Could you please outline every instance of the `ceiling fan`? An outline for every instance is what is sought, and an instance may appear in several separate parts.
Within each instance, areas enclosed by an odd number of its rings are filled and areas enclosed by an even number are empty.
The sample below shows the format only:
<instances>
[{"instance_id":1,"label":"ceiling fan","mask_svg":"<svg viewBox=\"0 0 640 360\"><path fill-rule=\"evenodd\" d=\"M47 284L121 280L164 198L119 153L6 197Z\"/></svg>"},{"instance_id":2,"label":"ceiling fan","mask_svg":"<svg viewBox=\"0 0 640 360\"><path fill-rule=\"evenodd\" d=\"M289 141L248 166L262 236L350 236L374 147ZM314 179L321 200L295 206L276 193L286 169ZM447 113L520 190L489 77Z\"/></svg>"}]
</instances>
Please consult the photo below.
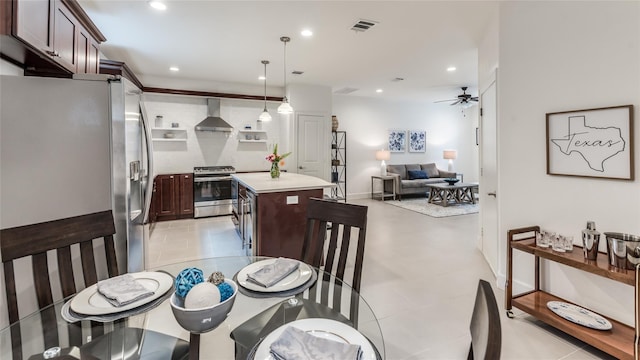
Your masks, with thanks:
<instances>
[{"instance_id":1,"label":"ceiling fan","mask_svg":"<svg viewBox=\"0 0 640 360\"><path fill-rule=\"evenodd\" d=\"M466 91L468 87L461 87L462 91L464 92L456 97L458 98L445 100L435 101L436 102L434 103L454 101L450 105L454 106L455 105L465 105L470 106L474 103L478 102L478 98L476 95L475 97L471 95L466 93Z\"/></svg>"}]
</instances>

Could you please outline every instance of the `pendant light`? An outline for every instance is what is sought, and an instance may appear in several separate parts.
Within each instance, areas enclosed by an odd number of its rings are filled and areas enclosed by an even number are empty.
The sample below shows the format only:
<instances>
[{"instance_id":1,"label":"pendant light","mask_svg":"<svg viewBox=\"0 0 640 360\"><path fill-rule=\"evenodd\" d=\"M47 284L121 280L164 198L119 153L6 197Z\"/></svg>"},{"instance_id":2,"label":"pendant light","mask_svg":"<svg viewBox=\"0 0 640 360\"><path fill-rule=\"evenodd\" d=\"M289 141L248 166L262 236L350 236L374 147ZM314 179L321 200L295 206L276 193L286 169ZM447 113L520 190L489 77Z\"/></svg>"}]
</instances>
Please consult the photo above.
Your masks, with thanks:
<instances>
[{"instance_id":1,"label":"pendant light","mask_svg":"<svg viewBox=\"0 0 640 360\"><path fill-rule=\"evenodd\" d=\"M267 109L267 105L266 103L267 99L266 90L266 84L267 80L266 73L267 64L269 64L269 60L261 60L262 64L264 64L264 107L263 111L260 115L259 117L259 121L269 121L273 120Z\"/></svg>"},{"instance_id":2,"label":"pendant light","mask_svg":"<svg viewBox=\"0 0 640 360\"><path fill-rule=\"evenodd\" d=\"M293 109L289 103L286 94L286 88L287 84L286 79L286 46L290 39L289 37L284 36L279 39L284 43L284 84L285 94L282 101L281 105L278 108L278 113L283 114L289 114L293 113Z\"/></svg>"}]
</instances>

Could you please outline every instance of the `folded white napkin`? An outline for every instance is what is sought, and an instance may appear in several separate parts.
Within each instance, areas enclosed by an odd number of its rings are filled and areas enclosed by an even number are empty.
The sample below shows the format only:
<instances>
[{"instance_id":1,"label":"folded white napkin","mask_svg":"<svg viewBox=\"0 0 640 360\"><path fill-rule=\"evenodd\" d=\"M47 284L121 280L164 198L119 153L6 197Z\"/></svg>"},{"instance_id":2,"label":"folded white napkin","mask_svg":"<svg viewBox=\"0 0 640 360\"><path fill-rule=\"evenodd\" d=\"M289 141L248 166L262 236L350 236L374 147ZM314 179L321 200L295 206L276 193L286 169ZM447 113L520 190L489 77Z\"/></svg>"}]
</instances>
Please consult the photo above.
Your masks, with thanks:
<instances>
[{"instance_id":1,"label":"folded white napkin","mask_svg":"<svg viewBox=\"0 0 640 360\"><path fill-rule=\"evenodd\" d=\"M333 360L337 359L344 360L360 360L362 357L361 345L349 344L314 336L293 326L289 326L284 331L270 346L270 354L277 360Z\"/></svg>"},{"instance_id":2,"label":"folded white napkin","mask_svg":"<svg viewBox=\"0 0 640 360\"><path fill-rule=\"evenodd\" d=\"M126 274L119 276L100 281L97 284L97 291L101 294L113 305L117 307L123 306L152 295L154 292L146 288L142 285L130 274Z\"/></svg>"},{"instance_id":3,"label":"folded white napkin","mask_svg":"<svg viewBox=\"0 0 640 360\"><path fill-rule=\"evenodd\" d=\"M274 263L267 265L252 273L247 273L247 280L251 281L267 288L276 284L294 271L298 269L299 265L299 262L295 260L283 258L278 258Z\"/></svg>"}]
</instances>

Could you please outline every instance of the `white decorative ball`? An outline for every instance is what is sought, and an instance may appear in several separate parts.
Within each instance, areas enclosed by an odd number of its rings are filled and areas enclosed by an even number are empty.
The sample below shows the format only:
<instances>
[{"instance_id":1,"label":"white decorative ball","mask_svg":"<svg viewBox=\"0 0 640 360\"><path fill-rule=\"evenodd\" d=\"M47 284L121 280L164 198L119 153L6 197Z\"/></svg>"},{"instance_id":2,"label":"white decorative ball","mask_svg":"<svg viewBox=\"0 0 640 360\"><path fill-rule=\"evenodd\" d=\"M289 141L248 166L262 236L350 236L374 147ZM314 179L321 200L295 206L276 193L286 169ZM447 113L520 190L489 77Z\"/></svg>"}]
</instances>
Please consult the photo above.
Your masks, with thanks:
<instances>
[{"instance_id":1,"label":"white decorative ball","mask_svg":"<svg viewBox=\"0 0 640 360\"><path fill-rule=\"evenodd\" d=\"M217 287L213 284L209 282L204 282L196 285L187 293L184 303L186 309L198 309L203 308L210 307L219 303L221 298L220 292Z\"/></svg>"}]
</instances>

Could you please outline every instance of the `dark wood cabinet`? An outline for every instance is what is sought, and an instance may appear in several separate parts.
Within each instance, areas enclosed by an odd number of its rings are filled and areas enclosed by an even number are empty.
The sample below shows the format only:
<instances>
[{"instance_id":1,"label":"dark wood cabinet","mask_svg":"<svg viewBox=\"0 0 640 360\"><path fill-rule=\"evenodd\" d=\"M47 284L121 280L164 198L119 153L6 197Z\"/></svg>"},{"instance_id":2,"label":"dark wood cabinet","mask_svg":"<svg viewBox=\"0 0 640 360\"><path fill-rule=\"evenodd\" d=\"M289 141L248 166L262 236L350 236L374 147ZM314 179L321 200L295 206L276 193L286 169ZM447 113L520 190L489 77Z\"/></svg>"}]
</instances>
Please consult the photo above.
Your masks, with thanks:
<instances>
[{"instance_id":1,"label":"dark wood cabinet","mask_svg":"<svg viewBox=\"0 0 640 360\"><path fill-rule=\"evenodd\" d=\"M255 223L254 238L255 254L260 256L287 257L302 260L302 247L305 234L307 206L310 198L323 198L323 189L313 189L311 190L302 190L281 192L261 193L256 196L257 203L255 207L257 214L253 214ZM289 203L291 198L296 199L296 203ZM282 219L277 222L273 219Z\"/></svg>"},{"instance_id":2,"label":"dark wood cabinet","mask_svg":"<svg viewBox=\"0 0 640 360\"><path fill-rule=\"evenodd\" d=\"M55 4L54 0L34 0L30 1L24 0L13 2L14 12L14 22L13 31L15 36L36 49L50 55L53 51L53 27L51 26L53 22L53 15ZM12 4L8 0L7 5Z\"/></svg>"},{"instance_id":3,"label":"dark wood cabinet","mask_svg":"<svg viewBox=\"0 0 640 360\"><path fill-rule=\"evenodd\" d=\"M156 210L158 218L170 216L175 216L177 212L176 202L177 204L176 180L175 175L159 175L156 179L156 190L155 194L157 197L156 206Z\"/></svg>"},{"instance_id":4,"label":"dark wood cabinet","mask_svg":"<svg viewBox=\"0 0 640 360\"><path fill-rule=\"evenodd\" d=\"M191 174L181 174L178 179L179 193L178 205L179 205L178 211L178 215L184 216L185 215L189 215L193 216L194 212L194 208L193 177Z\"/></svg>"},{"instance_id":5,"label":"dark wood cabinet","mask_svg":"<svg viewBox=\"0 0 640 360\"><path fill-rule=\"evenodd\" d=\"M157 175L154 181L154 189L151 208L152 214L151 218L159 221L172 220L186 218L192 218L194 213L193 194L193 174L179 174Z\"/></svg>"},{"instance_id":6,"label":"dark wood cabinet","mask_svg":"<svg viewBox=\"0 0 640 360\"><path fill-rule=\"evenodd\" d=\"M58 63L73 73L77 72L78 53L77 48L79 44L79 29L78 22L75 17L71 14L68 8L60 1L55 1L53 41L53 59Z\"/></svg>"},{"instance_id":7,"label":"dark wood cabinet","mask_svg":"<svg viewBox=\"0 0 640 360\"><path fill-rule=\"evenodd\" d=\"M4 57L17 65L24 66L26 75L42 75L68 77L75 73L97 73L99 65L99 47L106 39L80 6L76 0L2 0L0 4L0 10L3 23L0 27L1 52Z\"/></svg>"}]
</instances>

